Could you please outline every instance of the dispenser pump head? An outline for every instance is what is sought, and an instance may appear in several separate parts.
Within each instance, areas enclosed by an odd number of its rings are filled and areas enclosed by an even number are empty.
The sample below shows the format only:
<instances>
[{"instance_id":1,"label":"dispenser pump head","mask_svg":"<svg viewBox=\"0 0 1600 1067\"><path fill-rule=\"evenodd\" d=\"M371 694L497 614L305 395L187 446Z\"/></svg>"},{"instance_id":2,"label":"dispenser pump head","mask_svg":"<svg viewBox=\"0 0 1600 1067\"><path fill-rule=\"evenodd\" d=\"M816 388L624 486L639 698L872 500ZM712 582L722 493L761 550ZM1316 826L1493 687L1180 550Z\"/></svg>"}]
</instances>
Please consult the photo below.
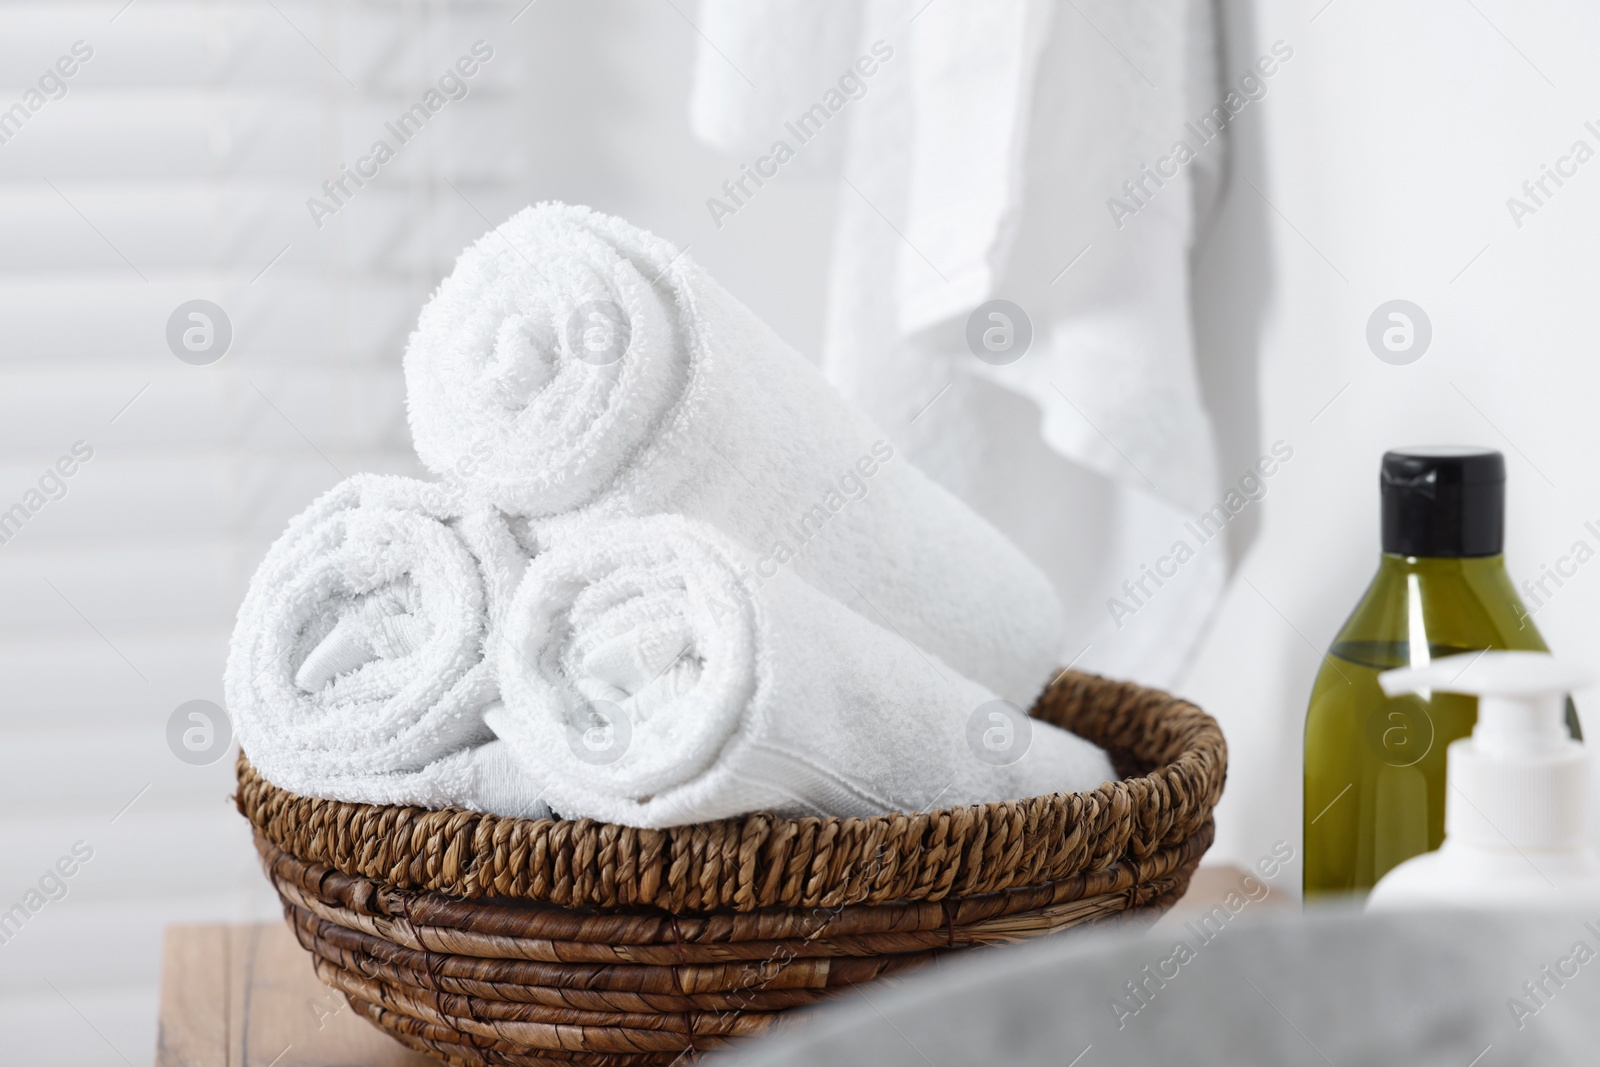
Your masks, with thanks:
<instances>
[{"instance_id":1,"label":"dispenser pump head","mask_svg":"<svg viewBox=\"0 0 1600 1067\"><path fill-rule=\"evenodd\" d=\"M1446 842L1491 849L1566 848L1586 841L1590 785L1584 747L1569 737L1563 719L1566 693L1591 681L1590 673L1539 651L1484 651L1441 658L1428 665L1387 671L1377 679L1388 696L1445 692L1478 696L1478 720L1471 737L1452 742L1448 752L1448 776L1451 787L1445 802Z\"/></svg>"},{"instance_id":2,"label":"dispenser pump head","mask_svg":"<svg viewBox=\"0 0 1600 1067\"><path fill-rule=\"evenodd\" d=\"M1387 696L1435 691L1472 695L1479 697L1478 720L1472 736L1477 747L1486 755L1502 752L1524 754L1557 751L1569 737L1563 721L1567 693L1592 681L1590 673L1542 652L1516 651L1484 651L1441 658L1426 666L1396 669L1383 673L1378 679Z\"/></svg>"}]
</instances>

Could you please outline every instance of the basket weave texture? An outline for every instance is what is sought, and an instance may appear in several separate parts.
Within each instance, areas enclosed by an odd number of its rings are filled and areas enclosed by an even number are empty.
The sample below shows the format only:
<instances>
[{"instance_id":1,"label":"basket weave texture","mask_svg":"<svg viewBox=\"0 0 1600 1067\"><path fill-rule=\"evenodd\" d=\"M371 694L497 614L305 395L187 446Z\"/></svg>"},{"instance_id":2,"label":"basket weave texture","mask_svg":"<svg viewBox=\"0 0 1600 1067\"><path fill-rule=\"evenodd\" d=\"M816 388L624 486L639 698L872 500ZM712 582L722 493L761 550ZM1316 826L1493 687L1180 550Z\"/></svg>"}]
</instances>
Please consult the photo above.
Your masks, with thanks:
<instances>
[{"instance_id":1,"label":"basket weave texture","mask_svg":"<svg viewBox=\"0 0 1600 1067\"><path fill-rule=\"evenodd\" d=\"M957 948L1007 941L1163 909L1182 894L1212 835L1211 813L1223 789L1227 751L1218 725L1194 705L1155 690L1067 670L1046 690L1031 713L1104 745L1125 777L1093 791L866 819L784 818L764 814L657 831L582 820L526 820L464 811L366 805L302 797L273 787L240 756L237 806L255 827L257 846L293 929L324 980L344 993L355 1010L415 1049L461 1065L659 1065L770 1027L783 1011Z\"/></svg>"}]
</instances>

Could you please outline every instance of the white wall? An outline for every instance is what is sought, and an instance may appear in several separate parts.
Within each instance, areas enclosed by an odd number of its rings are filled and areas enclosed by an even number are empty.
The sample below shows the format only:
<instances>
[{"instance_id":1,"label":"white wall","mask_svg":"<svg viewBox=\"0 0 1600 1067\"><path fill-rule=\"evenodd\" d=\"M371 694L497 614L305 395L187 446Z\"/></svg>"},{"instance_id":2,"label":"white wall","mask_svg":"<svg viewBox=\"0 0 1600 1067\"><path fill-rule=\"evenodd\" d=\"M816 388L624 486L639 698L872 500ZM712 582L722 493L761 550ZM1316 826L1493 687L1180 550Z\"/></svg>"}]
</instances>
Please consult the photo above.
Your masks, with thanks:
<instances>
[{"instance_id":1,"label":"white wall","mask_svg":"<svg viewBox=\"0 0 1600 1067\"><path fill-rule=\"evenodd\" d=\"M1319 658L1363 590L1379 556L1377 471L1381 452L1396 445L1459 442L1499 448L1508 462L1508 565L1515 580L1536 574L1582 538L1600 547L1582 523L1600 516L1600 428L1592 412L1600 381L1593 297L1600 285L1600 157L1590 162L1518 229L1505 201L1582 138L1599 153L1600 99L1593 60L1600 33L1595 8L1578 3L1333 1L1230 5L1235 55L1282 38L1296 50L1247 126L1222 232L1203 260L1220 301L1201 300L1208 335L1243 346L1260 323L1256 367L1213 395L1228 471L1240 472L1262 445L1281 438L1296 450L1259 509L1259 529L1182 690L1219 717L1229 740L1232 765L1212 860L1252 861L1278 838L1299 841L1301 736L1306 700ZM1600 565L1581 570L1536 618L1555 651L1593 660L1600 649ZM1416 302L1433 322L1432 346L1417 363L1397 367L1378 360L1365 343L1366 321L1377 305L1398 297ZM1255 388L1260 428L1234 431L1225 412ZM1592 728L1600 695L1577 698ZM1214 366L1239 354L1212 348L1204 354Z\"/></svg>"}]
</instances>

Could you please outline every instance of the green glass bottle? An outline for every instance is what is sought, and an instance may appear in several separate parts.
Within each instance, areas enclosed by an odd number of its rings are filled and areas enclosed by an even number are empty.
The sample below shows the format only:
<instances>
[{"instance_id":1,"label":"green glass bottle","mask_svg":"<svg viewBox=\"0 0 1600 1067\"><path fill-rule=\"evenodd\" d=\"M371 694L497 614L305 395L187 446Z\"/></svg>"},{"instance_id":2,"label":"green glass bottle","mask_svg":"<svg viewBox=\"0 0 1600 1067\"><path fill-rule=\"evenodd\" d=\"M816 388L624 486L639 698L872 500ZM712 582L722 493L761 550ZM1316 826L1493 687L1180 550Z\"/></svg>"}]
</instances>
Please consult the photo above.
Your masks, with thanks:
<instances>
[{"instance_id":1,"label":"green glass bottle","mask_svg":"<svg viewBox=\"0 0 1600 1067\"><path fill-rule=\"evenodd\" d=\"M1306 898L1363 895L1392 867L1414 855L1440 847L1444 832L1446 749L1451 742L1470 733L1476 721L1476 698L1442 693L1386 698L1376 680L1383 670L1426 663L1443 656L1489 649L1548 651L1503 566L1504 462L1499 452L1466 448L1430 448L1388 452L1382 464L1383 554L1376 576L1337 636L1315 680L1305 723L1303 890ZM1574 737L1581 738L1575 708L1568 701L1567 724Z\"/></svg>"}]
</instances>

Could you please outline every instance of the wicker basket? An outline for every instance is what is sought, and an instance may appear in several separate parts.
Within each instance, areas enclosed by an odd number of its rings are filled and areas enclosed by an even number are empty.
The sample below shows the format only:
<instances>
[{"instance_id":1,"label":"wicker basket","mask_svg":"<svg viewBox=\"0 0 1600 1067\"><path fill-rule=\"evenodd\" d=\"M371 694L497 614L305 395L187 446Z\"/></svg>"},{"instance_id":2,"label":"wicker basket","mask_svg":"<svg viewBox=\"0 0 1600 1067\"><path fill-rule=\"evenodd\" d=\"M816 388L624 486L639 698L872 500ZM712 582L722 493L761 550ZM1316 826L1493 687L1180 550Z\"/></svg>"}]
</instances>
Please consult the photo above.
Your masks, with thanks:
<instances>
[{"instance_id":1,"label":"wicker basket","mask_svg":"<svg viewBox=\"0 0 1600 1067\"><path fill-rule=\"evenodd\" d=\"M305 798L275 788L240 757L237 806L255 827L257 846L294 930L323 980L343 993L355 1010L412 1048L460 1065L664 1064L770 1027L784 1009L809 1004L852 984L914 966L953 949L1028 938L1064 928L1162 910L1181 895L1212 836L1211 813L1224 785L1226 749L1217 723L1193 705L1152 689L1064 671L1031 712L1106 746L1125 778L1089 792L866 819L747 817L662 831L592 822L513 819L464 811L374 806Z\"/></svg>"}]
</instances>

